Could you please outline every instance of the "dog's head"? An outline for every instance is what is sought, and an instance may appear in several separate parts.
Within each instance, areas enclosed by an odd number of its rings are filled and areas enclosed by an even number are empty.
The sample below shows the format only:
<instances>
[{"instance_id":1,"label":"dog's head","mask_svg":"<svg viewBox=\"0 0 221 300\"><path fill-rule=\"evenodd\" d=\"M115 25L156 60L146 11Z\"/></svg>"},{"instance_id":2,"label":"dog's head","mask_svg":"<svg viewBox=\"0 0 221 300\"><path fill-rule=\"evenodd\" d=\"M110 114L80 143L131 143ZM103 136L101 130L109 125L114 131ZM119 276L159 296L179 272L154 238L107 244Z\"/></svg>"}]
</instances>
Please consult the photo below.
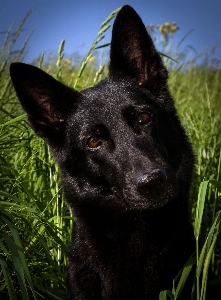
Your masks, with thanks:
<instances>
[{"instance_id":1,"label":"dog's head","mask_svg":"<svg viewBox=\"0 0 221 300\"><path fill-rule=\"evenodd\" d=\"M37 135L46 138L59 165L62 174L64 189L67 200L73 208L82 205L105 205L115 207L122 207L127 210L154 209L160 208L189 189L187 177L191 176L193 163L192 151L185 134L176 115L174 104L167 87L168 74L156 49L140 18L130 6L124 6L117 15L113 28L110 57L109 76L94 87L79 92L64 85L36 67L20 63L11 64L11 77L20 102L27 113L29 120Z\"/></svg>"}]
</instances>

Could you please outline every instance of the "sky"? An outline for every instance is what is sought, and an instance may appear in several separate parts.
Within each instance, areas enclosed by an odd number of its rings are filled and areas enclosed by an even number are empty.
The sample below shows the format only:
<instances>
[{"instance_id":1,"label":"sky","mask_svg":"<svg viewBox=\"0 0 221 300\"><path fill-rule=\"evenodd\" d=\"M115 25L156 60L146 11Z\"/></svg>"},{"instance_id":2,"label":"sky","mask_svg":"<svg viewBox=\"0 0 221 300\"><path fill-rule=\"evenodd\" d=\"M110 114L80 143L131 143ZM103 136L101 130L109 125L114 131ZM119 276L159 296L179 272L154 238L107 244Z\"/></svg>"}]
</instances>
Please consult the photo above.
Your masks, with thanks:
<instances>
[{"instance_id":1,"label":"sky","mask_svg":"<svg viewBox=\"0 0 221 300\"><path fill-rule=\"evenodd\" d=\"M194 49L194 53L199 53L203 51L210 53L212 48L216 45L214 57L221 59L221 0L127 0L112 0L108 1L104 0L0 0L0 47L2 46L5 37L5 33L13 22L13 30L15 30L20 22L28 11L33 8L34 10L27 20L17 42L14 46L13 51L19 50L32 30L34 31L28 43L28 51L24 61L29 64L35 59L44 51L46 55L51 52L56 53L62 39L65 39L65 54L68 56L75 52L85 55L90 46L96 37L102 22L108 17L111 12L125 4L129 4L135 9L142 19L145 25L156 24L161 24L176 21L179 29L174 36L174 44L178 44L181 39L190 31L193 30L182 43L183 48ZM110 42L111 38L111 30L109 30L105 38L106 43Z\"/></svg>"}]
</instances>

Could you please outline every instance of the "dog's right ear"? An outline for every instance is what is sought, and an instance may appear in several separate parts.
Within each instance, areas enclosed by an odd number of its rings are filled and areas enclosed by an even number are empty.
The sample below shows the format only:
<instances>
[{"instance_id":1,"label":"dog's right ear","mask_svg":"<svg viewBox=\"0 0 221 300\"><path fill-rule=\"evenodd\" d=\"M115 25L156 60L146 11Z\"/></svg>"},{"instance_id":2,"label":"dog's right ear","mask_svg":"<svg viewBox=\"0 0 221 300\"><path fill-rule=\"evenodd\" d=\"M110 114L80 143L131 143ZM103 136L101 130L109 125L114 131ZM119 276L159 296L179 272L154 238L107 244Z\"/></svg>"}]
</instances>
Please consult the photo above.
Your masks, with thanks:
<instances>
[{"instance_id":1,"label":"dog's right ear","mask_svg":"<svg viewBox=\"0 0 221 300\"><path fill-rule=\"evenodd\" d=\"M134 81L140 86L159 89L159 83L165 84L168 77L168 72L164 66L160 56L154 46L153 42L144 25L141 19L134 9L128 5L124 5L121 9L116 17L113 27L111 45L109 71L110 77L116 80L120 78L129 78L129 81Z\"/></svg>"},{"instance_id":2,"label":"dog's right ear","mask_svg":"<svg viewBox=\"0 0 221 300\"><path fill-rule=\"evenodd\" d=\"M26 112L30 123L38 136L48 138L58 137L60 133L64 130L65 124L65 119L67 115L77 103L80 97L80 93L64 85L56 80L45 72L36 67L22 63L12 63L10 69L10 73L15 90L23 108Z\"/></svg>"}]
</instances>

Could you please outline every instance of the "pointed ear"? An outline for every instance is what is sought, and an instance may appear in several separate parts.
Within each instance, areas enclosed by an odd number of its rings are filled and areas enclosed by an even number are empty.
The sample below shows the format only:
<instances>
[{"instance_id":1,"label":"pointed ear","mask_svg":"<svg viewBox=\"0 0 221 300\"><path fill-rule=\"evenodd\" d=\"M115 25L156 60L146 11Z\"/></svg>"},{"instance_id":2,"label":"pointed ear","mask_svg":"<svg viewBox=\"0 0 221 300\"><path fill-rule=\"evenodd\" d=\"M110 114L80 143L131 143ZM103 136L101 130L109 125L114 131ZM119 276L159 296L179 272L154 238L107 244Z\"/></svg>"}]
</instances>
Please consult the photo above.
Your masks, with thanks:
<instances>
[{"instance_id":1,"label":"pointed ear","mask_svg":"<svg viewBox=\"0 0 221 300\"><path fill-rule=\"evenodd\" d=\"M77 102L80 96L80 93L69 88L56 80L45 72L33 66L22 63L12 63L10 69L10 73L15 90L23 108L26 112L30 123L38 136L49 138L53 138L56 134L57 137L65 127L65 119L67 115Z\"/></svg>"},{"instance_id":2,"label":"pointed ear","mask_svg":"<svg viewBox=\"0 0 221 300\"><path fill-rule=\"evenodd\" d=\"M159 82L166 82L168 74L163 64L160 56L154 47L153 42L146 29L142 21L136 12L129 6L127 5L122 7L115 20L113 27L111 46L109 72L111 77L115 78L124 77L128 77L140 85L154 87L154 85L159 85Z\"/></svg>"}]
</instances>

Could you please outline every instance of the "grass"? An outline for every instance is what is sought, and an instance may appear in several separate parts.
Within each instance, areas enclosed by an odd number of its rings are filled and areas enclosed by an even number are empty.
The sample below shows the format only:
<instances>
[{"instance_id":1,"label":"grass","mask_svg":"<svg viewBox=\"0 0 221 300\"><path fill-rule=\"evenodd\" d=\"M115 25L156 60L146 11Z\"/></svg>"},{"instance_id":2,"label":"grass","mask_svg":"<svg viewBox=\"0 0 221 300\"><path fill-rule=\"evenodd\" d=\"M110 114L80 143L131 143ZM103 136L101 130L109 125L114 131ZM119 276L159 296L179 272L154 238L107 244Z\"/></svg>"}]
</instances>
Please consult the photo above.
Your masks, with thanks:
<instances>
[{"instance_id":1,"label":"grass","mask_svg":"<svg viewBox=\"0 0 221 300\"><path fill-rule=\"evenodd\" d=\"M7 34L0 53L0 193L0 299L64 299L65 291L65 278L67 270L67 253L71 238L74 232L74 218L70 213L62 194L57 168L45 142L34 135L18 102L9 77L8 70L10 61L21 61L25 53L26 40L18 56L12 56L12 48L25 21L31 12L28 13L13 33L11 27ZM192 61L187 68L179 64L179 68L173 63L170 74L169 86L172 94L176 100L176 105L183 124L192 142L196 156L196 165L190 198L193 226L196 239L196 252L171 285L171 291L163 291L160 295L160 299L178 299L191 269L196 272L194 284L194 300L205 300L208 270L211 269L219 279L212 283L221 282L221 239L220 235L221 207L220 197L221 189L221 133L220 129L221 116L219 112L219 100L221 96L221 67L214 68L210 64L199 65L196 61ZM56 60L52 61L44 61L44 54L35 63L57 79L79 90L93 85L106 75L106 65L104 59L104 47L101 43L105 32L109 27L109 22L118 11L114 11L101 26L99 33L92 46L81 64L74 64L64 55L65 43L61 42ZM97 51L101 51L100 63L97 63L98 59ZM171 61L164 55L165 60L168 65Z\"/></svg>"}]
</instances>

